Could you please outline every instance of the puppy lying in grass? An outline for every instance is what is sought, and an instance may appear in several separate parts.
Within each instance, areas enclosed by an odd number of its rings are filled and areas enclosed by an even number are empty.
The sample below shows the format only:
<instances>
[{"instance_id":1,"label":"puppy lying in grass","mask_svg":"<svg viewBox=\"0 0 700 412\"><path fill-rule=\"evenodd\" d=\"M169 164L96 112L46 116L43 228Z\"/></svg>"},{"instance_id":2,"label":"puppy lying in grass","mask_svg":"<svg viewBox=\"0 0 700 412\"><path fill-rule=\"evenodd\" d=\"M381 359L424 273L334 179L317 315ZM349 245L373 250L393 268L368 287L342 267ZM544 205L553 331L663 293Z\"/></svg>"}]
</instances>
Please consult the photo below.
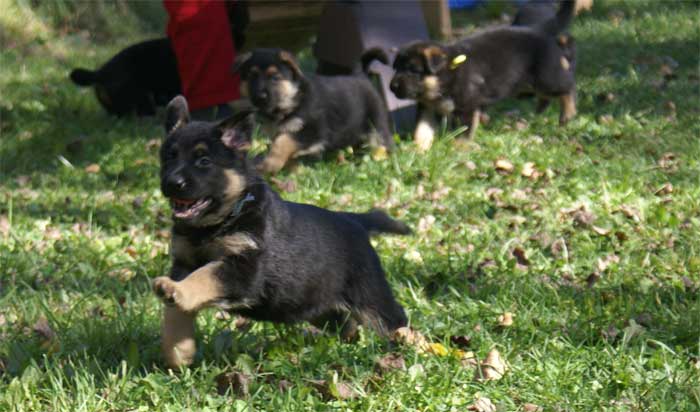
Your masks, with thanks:
<instances>
[{"instance_id":1,"label":"puppy lying in grass","mask_svg":"<svg viewBox=\"0 0 700 412\"><path fill-rule=\"evenodd\" d=\"M312 155L349 146L357 146L368 141L372 146L383 146L388 150L393 148L392 134L390 130L388 113L384 102L366 75L372 60L379 60L388 65L388 59L382 50L372 48L362 56L362 73L342 76L307 76L302 73L294 56L288 52L278 49L257 49L252 52L241 54L234 63L232 71L240 74L246 85L248 97L266 119L274 123L275 130L271 149L259 168L262 172L275 173L282 169L289 159L305 155Z\"/></svg>"},{"instance_id":2,"label":"puppy lying in grass","mask_svg":"<svg viewBox=\"0 0 700 412\"><path fill-rule=\"evenodd\" d=\"M308 205L284 201L255 173L241 148L247 145L254 126L250 113L242 113L218 123L190 121L187 102L179 95L167 107L166 125L167 137L161 148L161 191L171 202L174 224L172 230L172 269L169 277L158 277L153 282L153 290L165 303L162 331L162 351L167 364L172 367L191 364L195 355L194 324L196 313L209 306L233 311L251 319L279 322L310 321L320 326L337 326L344 337L351 337L360 323L385 336L408 322L403 310L394 298L377 255L369 241L370 233L408 234L411 229L380 211L359 214L335 212Z\"/></svg>"},{"instance_id":3,"label":"puppy lying in grass","mask_svg":"<svg viewBox=\"0 0 700 412\"><path fill-rule=\"evenodd\" d=\"M128 47L118 53L98 69L93 71L81 68L74 69L70 74L71 80L77 85L86 87L92 86L101 105L108 113L119 116L135 113L140 116L155 115L156 106L165 105L180 92L181 87L176 58L168 38L162 38L141 42Z\"/></svg>"},{"instance_id":4,"label":"puppy lying in grass","mask_svg":"<svg viewBox=\"0 0 700 412\"><path fill-rule=\"evenodd\" d=\"M554 18L530 27L520 27L508 26L484 30L450 45L445 45L435 42L420 42L411 44L400 49L393 64L396 72L389 87L398 98L418 100L419 106L419 117L414 133L414 139L420 148L425 150L431 146L435 133L436 117L456 115L470 126L469 137L473 137L478 127L481 109L516 93L525 85L531 86L542 99L539 110L545 110L549 98L559 98L561 107L560 124L564 124L575 115L575 50L571 36L559 34L569 26L574 13L574 0L563 0L560 8Z\"/></svg>"}]
</instances>

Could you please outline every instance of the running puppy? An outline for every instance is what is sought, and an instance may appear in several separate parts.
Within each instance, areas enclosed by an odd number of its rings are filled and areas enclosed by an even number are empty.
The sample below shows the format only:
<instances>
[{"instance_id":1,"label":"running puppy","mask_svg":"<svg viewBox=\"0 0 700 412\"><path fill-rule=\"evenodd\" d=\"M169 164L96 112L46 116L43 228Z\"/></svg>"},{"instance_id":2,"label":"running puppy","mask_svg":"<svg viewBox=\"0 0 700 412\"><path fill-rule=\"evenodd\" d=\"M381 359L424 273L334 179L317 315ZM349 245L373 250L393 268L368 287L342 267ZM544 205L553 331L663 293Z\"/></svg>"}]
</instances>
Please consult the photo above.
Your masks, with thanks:
<instances>
[{"instance_id":1,"label":"running puppy","mask_svg":"<svg viewBox=\"0 0 700 412\"><path fill-rule=\"evenodd\" d=\"M155 115L156 106L167 104L170 100L180 93L181 86L177 66L177 61L170 42L167 38L162 38L141 42L128 47L118 53L98 69L93 71L81 68L74 69L70 74L71 80L78 86L92 86L101 105L108 113L119 116L135 113L139 116Z\"/></svg>"},{"instance_id":2,"label":"running puppy","mask_svg":"<svg viewBox=\"0 0 700 412\"><path fill-rule=\"evenodd\" d=\"M250 113L240 113L218 123L190 121L186 100L179 95L168 105L165 126L167 137L161 148L161 190L171 203L174 225L172 229L172 269L168 277L158 277L153 282L153 290L165 303L162 331L162 351L167 364L172 367L191 364L195 355L194 322L197 312L208 307L216 307L236 312L252 319L280 322L310 321L321 326L329 323L340 328L344 337L352 337L358 322L384 335L408 323L403 310L394 298L377 255L369 240L371 233L409 234L410 228L379 211L358 214L335 212L308 205L284 201L259 177L241 149L247 145L254 126Z\"/></svg>"},{"instance_id":3,"label":"running puppy","mask_svg":"<svg viewBox=\"0 0 700 412\"><path fill-rule=\"evenodd\" d=\"M399 50L393 65L396 72L389 87L398 98L415 99L419 104L419 117L413 138L421 149L426 150L431 146L434 137L436 116L444 117L454 115L470 125L469 137L473 137L477 129L481 109L514 94L524 85L529 85L544 99L540 106L541 110L545 108L547 99L555 97L559 99L561 107L560 124L564 124L576 114L574 63L575 50L571 36L559 34L568 27L574 13L574 0L563 0L562 5L555 18L533 27L501 27L482 31L450 45L444 45L434 42L419 42L408 45Z\"/></svg>"},{"instance_id":4,"label":"running puppy","mask_svg":"<svg viewBox=\"0 0 700 412\"><path fill-rule=\"evenodd\" d=\"M288 52L278 49L256 49L252 52L241 54L235 61L232 69L233 73L240 73L242 78L247 84L247 94L261 115L274 124L275 131L270 151L259 167L262 172L275 173L282 169L289 159L305 155L312 155L349 146L357 146L368 141L371 145L384 146L388 150L393 148L392 135L389 128L389 118L384 102L366 75L370 63L376 59L388 65L388 59L382 50L372 48L362 56L362 73L346 76L307 76L302 73L294 56Z\"/></svg>"}]
</instances>

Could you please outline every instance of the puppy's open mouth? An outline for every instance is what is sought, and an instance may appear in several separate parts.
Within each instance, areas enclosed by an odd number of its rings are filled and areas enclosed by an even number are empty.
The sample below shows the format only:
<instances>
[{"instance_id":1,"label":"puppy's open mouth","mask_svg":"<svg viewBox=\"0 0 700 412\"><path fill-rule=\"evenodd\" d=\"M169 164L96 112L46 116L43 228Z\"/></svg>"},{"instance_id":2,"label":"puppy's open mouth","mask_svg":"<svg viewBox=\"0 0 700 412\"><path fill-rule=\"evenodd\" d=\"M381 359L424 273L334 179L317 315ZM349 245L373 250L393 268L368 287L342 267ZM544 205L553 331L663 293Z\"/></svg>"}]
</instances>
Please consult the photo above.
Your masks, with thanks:
<instances>
[{"instance_id":1,"label":"puppy's open mouth","mask_svg":"<svg viewBox=\"0 0 700 412\"><path fill-rule=\"evenodd\" d=\"M190 219L199 216L212 202L211 198L204 198L195 200L193 199L183 199L171 198L171 205L174 217L180 219Z\"/></svg>"}]
</instances>

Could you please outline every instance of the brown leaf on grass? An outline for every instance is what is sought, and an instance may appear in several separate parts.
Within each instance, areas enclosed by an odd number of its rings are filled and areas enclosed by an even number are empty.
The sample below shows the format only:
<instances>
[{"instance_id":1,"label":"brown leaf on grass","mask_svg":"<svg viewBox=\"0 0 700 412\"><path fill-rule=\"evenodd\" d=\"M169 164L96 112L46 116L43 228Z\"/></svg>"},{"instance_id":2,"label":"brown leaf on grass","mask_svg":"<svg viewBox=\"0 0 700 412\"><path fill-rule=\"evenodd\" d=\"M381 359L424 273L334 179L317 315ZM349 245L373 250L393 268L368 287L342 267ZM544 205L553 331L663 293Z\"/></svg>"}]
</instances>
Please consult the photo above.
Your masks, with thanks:
<instances>
[{"instance_id":1,"label":"brown leaf on grass","mask_svg":"<svg viewBox=\"0 0 700 412\"><path fill-rule=\"evenodd\" d=\"M515 129L519 131L525 130L528 126L528 124L526 120L522 119L518 119L515 123Z\"/></svg>"},{"instance_id":2,"label":"brown leaf on grass","mask_svg":"<svg viewBox=\"0 0 700 412\"><path fill-rule=\"evenodd\" d=\"M17 176L15 180L16 184L20 187L23 187L27 185L30 181L31 180L29 176L25 175L19 175L21 176Z\"/></svg>"},{"instance_id":3,"label":"brown leaf on grass","mask_svg":"<svg viewBox=\"0 0 700 412\"><path fill-rule=\"evenodd\" d=\"M598 118L598 122L599 124L608 125L612 124L614 122L614 118L613 116L608 114L603 114L605 115L600 115Z\"/></svg>"},{"instance_id":4,"label":"brown leaf on grass","mask_svg":"<svg viewBox=\"0 0 700 412\"><path fill-rule=\"evenodd\" d=\"M285 379L282 379L278 381L277 386L280 392L286 392L292 388L294 386L292 382Z\"/></svg>"},{"instance_id":5,"label":"brown leaf on grass","mask_svg":"<svg viewBox=\"0 0 700 412\"><path fill-rule=\"evenodd\" d=\"M8 236L11 230L11 226L8 217L5 215L0 215L0 232L4 237Z\"/></svg>"},{"instance_id":6,"label":"brown leaf on grass","mask_svg":"<svg viewBox=\"0 0 700 412\"><path fill-rule=\"evenodd\" d=\"M477 370L475 376L475 380L482 381L498 380L503 377L508 368L497 349L492 349L488 354L486 358Z\"/></svg>"},{"instance_id":7,"label":"brown leaf on grass","mask_svg":"<svg viewBox=\"0 0 700 412\"><path fill-rule=\"evenodd\" d=\"M100 168L101 169L99 164L94 163L85 167L85 172L93 174L96 174L100 172Z\"/></svg>"},{"instance_id":8,"label":"brown leaf on grass","mask_svg":"<svg viewBox=\"0 0 700 412\"><path fill-rule=\"evenodd\" d=\"M489 398L483 397L478 397L473 404L467 406L467 411L478 412L496 412L497 410L496 406L492 402Z\"/></svg>"},{"instance_id":9,"label":"brown leaf on grass","mask_svg":"<svg viewBox=\"0 0 700 412\"><path fill-rule=\"evenodd\" d=\"M130 257L135 258L138 256L138 253L136 249L132 246L128 246L125 250L125 251Z\"/></svg>"},{"instance_id":10,"label":"brown leaf on grass","mask_svg":"<svg viewBox=\"0 0 700 412\"><path fill-rule=\"evenodd\" d=\"M658 166L662 169L667 170L672 170L677 168L678 160L676 154L671 152L667 152L662 155L657 162Z\"/></svg>"},{"instance_id":11,"label":"brown leaf on grass","mask_svg":"<svg viewBox=\"0 0 700 412\"><path fill-rule=\"evenodd\" d=\"M217 391L219 395L225 395L230 388L233 394L242 397L249 395L249 386L252 379L250 375L241 372L235 371L233 372L228 372L222 373L216 376L215 379L217 387Z\"/></svg>"},{"instance_id":12,"label":"brown leaf on grass","mask_svg":"<svg viewBox=\"0 0 700 412\"><path fill-rule=\"evenodd\" d=\"M405 370L406 368L405 360L401 354L389 353L376 360L375 365L375 369L380 373L384 373L388 372L392 370Z\"/></svg>"},{"instance_id":13,"label":"brown leaf on grass","mask_svg":"<svg viewBox=\"0 0 700 412\"><path fill-rule=\"evenodd\" d=\"M504 174L508 174L512 172L514 168L513 164L509 161L505 159L499 159L494 162L494 166L497 172Z\"/></svg>"},{"instance_id":14,"label":"brown leaf on grass","mask_svg":"<svg viewBox=\"0 0 700 412\"><path fill-rule=\"evenodd\" d=\"M45 316L41 316L35 323L32 328L32 329L38 336L44 340L48 341L53 340L56 336L55 332L54 332Z\"/></svg>"},{"instance_id":15,"label":"brown leaf on grass","mask_svg":"<svg viewBox=\"0 0 700 412\"><path fill-rule=\"evenodd\" d=\"M618 255L612 254L610 254L606 256L597 260L597 268L600 273L605 272L610 265L619 263L620 259Z\"/></svg>"},{"instance_id":16,"label":"brown leaf on grass","mask_svg":"<svg viewBox=\"0 0 700 412\"><path fill-rule=\"evenodd\" d=\"M582 226L588 226L592 224L595 220L595 216L588 208L584 203L580 205L570 208L560 209L560 214L570 217L574 222L576 224Z\"/></svg>"},{"instance_id":17,"label":"brown leaf on grass","mask_svg":"<svg viewBox=\"0 0 700 412\"><path fill-rule=\"evenodd\" d=\"M503 193L503 190L499 188L492 187L485 189L485 194L488 199L494 201L498 201Z\"/></svg>"},{"instance_id":18,"label":"brown leaf on grass","mask_svg":"<svg viewBox=\"0 0 700 412\"><path fill-rule=\"evenodd\" d=\"M615 211L615 212L619 212L621 213L626 217L638 223L641 219L640 211L635 207L627 205L621 205Z\"/></svg>"},{"instance_id":19,"label":"brown leaf on grass","mask_svg":"<svg viewBox=\"0 0 700 412\"><path fill-rule=\"evenodd\" d=\"M457 349L452 352L460 361L462 367L469 368L475 368L479 366L479 363L474 352L470 351L464 351Z\"/></svg>"},{"instance_id":20,"label":"brown leaf on grass","mask_svg":"<svg viewBox=\"0 0 700 412\"><path fill-rule=\"evenodd\" d=\"M387 159L388 157L388 153L386 147L382 146L377 146L373 148L371 152L371 156L374 161L382 161Z\"/></svg>"},{"instance_id":21,"label":"brown leaf on grass","mask_svg":"<svg viewBox=\"0 0 700 412\"><path fill-rule=\"evenodd\" d=\"M611 230L609 229L604 228L596 226L597 225L592 225L591 228L592 231L597 234L601 236L608 236L611 232Z\"/></svg>"},{"instance_id":22,"label":"brown leaf on grass","mask_svg":"<svg viewBox=\"0 0 700 412\"><path fill-rule=\"evenodd\" d=\"M542 412L543 408L535 404L531 403L527 403L523 404L523 411L526 412Z\"/></svg>"},{"instance_id":23,"label":"brown leaf on grass","mask_svg":"<svg viewBox=\"0 0 700 412\"><path fill-rule=\"evenodd\" d=\"M307 382L319 392L325 400L338 399L336 400L352 399L356 398L360 395L358 391L353 388L349 383L343 381L331 382L324 380L307 380Z\"/></svg>"},{"instance_id":24,"label":"brown leaf on grass","mask_svg":"<svg viewBox=\"0 0 700 412\"><path fill-rule=\"evenodd\" d=\"M428 216L421 217L419 220L417 228L418 232L423 233L425 233L429 231L433 226L436 220L436 218L432 215L426 215Z\"/></svg>"},{"instance_id":25,"label":"brown leaf on grass","mask_svg":"<svg viewBox=\"0 0 700 412\"><path fill-rule=\"evenodd\" d=\"M433 192L429 195L430 200L435 201L441 200L447 196L450 192L452 188L445 186L440 186L438 189Z\"/></svg>"},{"instance_id":26,"label":"brown leaf on grass","mask_svg":"<svg viewBox=\"0 0 700 412\"><path fill-rule=\"evenodd\" d=\"M472 171L476 169L476 165L473 161L469 160L471 161L466 161L464 164L467 169Z\"/></svg>"},{"instance_id":27,"label":"brown leaf on grass","mask_svg":"<svg viewBox=\"0 0 700 412\"><path fill-rule=\"evenodd\" d=\"M418 351L426 351L429 346L427 341L423 334L409 327L402 327L395 330L392 336L392 340L400 344L414 347Z\"/></svg>"},{"instance_id":28,"label":"brown leaf on grass","mask_svg":"<svg viewBox=\"0 0 700 412\"><path fill-rule=\"evenodd\" d=\"M513 325L513 314L510 312L504 312L503 314L499 315L497 319L498 321L498 325L502 327L509 327Z\"/></svg>"},{"instance_id":29,"label":"brown leaf on grass","mask_svg":"<svg viewBox=\"0 0 700 412\"><path fill-rule=\"evenodd\" d=\"M296 192L297 188L297 186L295 182L291 180L284 180L273 177L272 176L271 181L279 191L284 192L291 193Z\"/></svg>"},{"instance_id":30,"label":"brown leaf on grass","mask_svg":"<svg viewBox=\"0 0 700 412\"><path fill-rule=\"evenodd\" d=\"M542 176L542 173L537 170L534 162L526 162L523 166L521 171L521 175L530 179L535 180Z\"/></svg>"},{"instance_id":31,"label":"brown leaf on grass","mask_svg":"<svg viewBox=\"0 0 700 412\"><path fill-rule=\"evenodd\" d=\"M524 250L520 247L515 247L512 252L512 256L516 259L516 266L518 269L525 270L529 267L530 263L528 259Z\"/></svg>"},{"instance_id":32,"label":"brown leaf on grass","mask_svg":"<svg viewBox=\"0 0 700 412\"><path fill-rule=\"evenodd\" d=\"M615 340L617 336L618 336L620 332L618 328L616 328L613 324L609 325L607 329L601 331L601 334L606 340L611 341Z\"/></svg>"},{"instance_id":33,"label":"brown leaf on grass","mask_svg":"<svg viewBox=\"0 0 700 412\"><path fill-rule=\"evenodd\" d=\"M353 199L353 195L351 194L344 194L340 196L339 196L337 200L337 203L341 206L345 206L349 205L352 201Z\"/></svg>"},{"instance_id":34,"label":"brown leaf on grass","mask_svg":"<svg viewBox=\"0 0 700 412\"><path fill-rule=\"evenodd\" d=\"M470 347L472 339L470 336L466 335L453 335L455 336L450 336L449 340L450 340L451 344L460 348L466 348Z\"/></svg>"},{"instance_id":35,"label":"brown leaf on grass","mask_svg":"<svg viewBox=\"0 0 700 412\"><path fill-rule=\"evenodd\" d=\"M160 148L161 144L161 139L159 138L155 138L147 141L145 145L146 150L149 151Z\"/></svg>"},{"instance_id":36,"label":"brown leaf on grass","mask_svg":"<svg viewBox=\"0 0 700 412\"><path fill-rule=\"evenodd\" d=\"M669 182L667 182L659 188L654 192L655 195L660 196L671 194L673 191L673 185Z\"/></svg>"}]
</instances>

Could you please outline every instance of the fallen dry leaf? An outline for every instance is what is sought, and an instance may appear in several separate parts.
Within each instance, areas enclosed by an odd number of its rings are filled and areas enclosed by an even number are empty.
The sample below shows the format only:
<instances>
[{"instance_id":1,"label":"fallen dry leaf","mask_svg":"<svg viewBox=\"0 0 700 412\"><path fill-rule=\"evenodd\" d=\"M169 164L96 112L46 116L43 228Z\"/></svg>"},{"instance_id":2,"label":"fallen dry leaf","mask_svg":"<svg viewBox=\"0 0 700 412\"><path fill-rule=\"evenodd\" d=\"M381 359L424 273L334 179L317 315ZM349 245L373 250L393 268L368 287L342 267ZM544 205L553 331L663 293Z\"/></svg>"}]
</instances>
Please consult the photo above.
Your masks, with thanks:
<instances>
[{"instance_id":1,"label":"fallen dry leaf","mask_svg":"<svg viewBox=\"0 0 700 412\"><path fill-rule=\"evenodd\" d=\"M132 246L128 246L125 250L125 251L130 257L135 258L137 257L138 253L136 249Z\"/></svg>"},{"instance_id":2,"label":"fallen dry leaf","mask_svg":"<svg viewBox=\"0 0 700 412\"><path fill-rule=\"evenodd\" d=\"M371 156L374 161L379 161L386 160L388 157L388 153L386 147L382 146L377 146L373 148L371 152Z\"/></svg>"},{"instance_id":3,"label":"fallen dry leaf","mask_svg":"<svg viewBox=\"0 0 700 412\"><path fill-rule=\"evenodd\" d=\"M601 331L602 336L607 340L611 341L616 339L615 338L619 335L619 329L614 326L614 325L610 324L606 330Z\"/></svg>"},{"instance_id":4,"label":"fallen dry leaf","mask_svg":"<svg viewBox=\"0 0 700 412\"><path fill-rule=\"evenodd\" d=\"M496 406L492 402L489 398L480 397L475 400L475 402L467 407L467 411L480 412L496 412L497 410Z\"/></svg>"},{"instance_id":5,"label":"fallen dry leaf","mask_svg":"<svg viewBox=\"0 0 700 412\"><path fill-rule=\"evenodd\" d=\"M85 172L95 174L100 172L100 168L101 169L99 164L94 163L85 167Z\"/></svg>"},{"instance_id":6,"label":"fallen dry leaf","mask_svg":"<svg viewBox=\"0 0 700 412\"><path fill-rule=\"evenodd\" d=\"M11 228L11 226L8 217L5 215L0 215L0 232L5 237L9 235Z\"/></svg>"},{"instance_id":7,"label":"fallen dry leaf","mask_svg":"<svg viewBox=\"0 0 700 412\"><path fill-rule=\"evenodd\" d=\"M476 169L476 164L472 161L466 161L464 164L467 169L472 171Z\"/></svg>"},{"instance_id":8,"label":"fallen dry leaf","mask_svg":"<svg viewBox=\"0 0 700 412\"><path fill-rule=\"evenodd\" d=\"M654 192L655 195L660 196L671 194L673 191L673 185L669 182L667 182Z\"/></svg>"},{"instance_id":9,"label":"fallen dry leaf","mask_svg":"<svg viewBox=\"0 0 700 412\"><path fill-rule=\"evenodd\" d=\"M338 204L342 206L346 206L350 204L351 203L353 199L353 195L351 194L344 194L340 196L339 195L337 202Z\"/></svg>"},{"instance_id":10,"label":"fallen dry leaf","mask_svg":"<svg viewBox=\"0 0 700 412\"><path fill-rule=\"evenodd\" d=\"M635 207L627 205L622 205L614 211L622 213L625 217L626 217L638 223L641 219L640 211Z\"/></svg>"},{"instance_id":11,"label":"fallen dry leaf","mask_svg":"<svg viewBox=\"0 0 700 412\"><path fill-rule=\"evenodd\" d=\"M542 407L539 406L535 404L530 403L527 403L523 404L523 411L526 412L540 412L543 410Z\"/></svg>"},{"instance_id":12,"label":"fallen dry leaf","mask_svg":"<svg viewBox=\"0 0 700 412\"><path fill-rule=\"evenodd\" d=\"M571 217L574 222L575 223L582 226L588 226L592 224L595 220L595 216L588 208L585 204L583 204L567 209L561 209L560 212L563 215Z\"/></svg>"},{"instance_id":13,"label":"fallen dry leaf","mask_svg":"<svg viewBox=\"0 0 700 412\"><path fill-rule=\"evenodd\" d=\"M499 159L494 162L494 166L496 170L500 173L507 174L511 173L514 169L514 168L513 164L509 161L505 159Z\"/></svg>"},{"instance_id":14,"label":"fallen dry leaf","mask_svg":"<svg viewBox=\"0 0 700 412\"><path fill-rule=\"evenodd\" d=\"M41 316L35 323L32 328L33 331L44 340L50 340L55 339L56 335L45 316Z\"/></svg>"},{"instance_id":15,"label":"fallen dry leaf","mask_svg":"<svg viewBox=\"0 0 700 412\"><path fill-rule=\"evenodd\" d=\"M620 262L620 257L614 254L610 254L606 256L597 260L597 268L599 272L605 272L608 267L613 264L616 264Z\"/></svg>"},{"instance_id":16,"label":"fallen dry leaf","mask_svg":"<svg viewBox=\"0 0 700 412\"><path fill-rule=\"evenodd\" d=\"M472 339L470 336L466 335L457 335L455 336L450 336L450 342L454 345L461 348L466 348L470 346L471 344Z\"/></svg>"},{"instance_id":17,"label":"fallen dry leaf","mask_svg":"<svg viewBox=\"0 0 700 412\"><path fill-rule=\"evenodd\" d=\"M146 150L150 151L151 150L159 148L161 145L161 139L159 138L156 138L148 140L145 146Z\"/></svg>"},{"instance_id":18,"label":"fallen dry leaf","mask_svg":"<svg viewBox=\"0 0 700 412\"><path fill-rule=\"evenodd\" d=\"M405 370L406 368L405 360L401 354L389 353L380 358L375 361L375 367L379 373L384 373L393 370Z\"/></svg>"},{"instance_id":19,"label":"fallen dry leaf","mask_svg":"<svg viewBox=\"0 0 700 412\"><path fill-rule=\"evenodd\" d=\"M508 368L497 349L492 349L488 354L486 358L477 370L475 375L475 379L481 381L499 380L503 377Z\"/></svg>"},{"instance_id":20,"label":"fallen dry leaf","mask_svg":"<svg viewBox=\"0 0 700 412\"><path fill-rule=\"evenodd\" d=\"M609 125L613 123L614 121L613 115L605 114L598 117L598 123L605 125Z\"/></svg>"},{"instance_id":21,"label":"fallen dry leaf","mask_svg":"<svg viewBox=\"0 0 700 412\"><path fill-rule=\"evenodd\" d=\"M608 236L611 232L611 230L593 225L592 224L591 229L592 231L597 234L601 236Z\"/></svg>"},{"instance_id":22,"label":"fallen dry leaf","mask_svg":"<svg viewBox=\"0 0 700 412\"><path fill-rule=\"evenodd\" d=\"M217 392L221 395L225 395L230 388L235 396L247 396L249 393L249 386L252 379L250 375L241 372L235 371L233 372L222 373L216 376L215 380L217 385Z\"/></svg>"},{"instance_id":23,"label":"fallen dry leaf","mask_svg":"<svg viewBox=\"0 0 700 412\"><path fill-rule=\"evenodd\" d=\"M417 228L418 232L423 233L427 232L431 229L434 224L436 220L436 218L432 215L426 215L428 216L421 217L419 220Z\"/></svg>"},{"instance_id":24,"label":"fallen dry leaf","mask_svg":"<svg viewBox=\"0 0 700 412\"><path fill-rule=\"evenodd\" d=\"M499 197L503 194L503 190L499 188L491 187L490 187L485 190L485 194L488 199L491 200L495 201L499 200Z\"/></svg>"},{"instance_id":25,"label":"fallen dry leaf","mask_svg":"<svg viewBox=\"0 0 700 412\"><path fill-rule=\"evenodd\" d=\"M668 170L672 170L676 168L678 160L676 154L671 152L668 152L663 154L657 162L658 166L662 169Z\"/></svg>"},{"instance_id":26,"label":"fallen dry leaf","mask_svg":"<svg viewBox=\"0 0 700 412\"><path fill-rule=\"evenodd\" d=\"M534 180L540 177L542 174L537 170L534 162L526 162L523 166L521 172L522 177L526 177Z\"/></svg>"},{"instance_id":27,"label":"fallen dry leaf","mask_svg":"<svg viewBox=\"0 0 700 412\"><path fill-rule=\"evenodd\" d=\"M453 355L459 359L462 366L470 368L479 366L479 363L474 352L470 351L462 351L457 349L453 351Z\"/></svg>"},{"instance_id":28,"label":"fallen dry leaf","mask_svg":"<svg viewBox=\"0 0 700 412\"><path fill-rule=\"evenodd\" d=\"M398 343L414 347L419 351L424 351L428 350L429 345L426 339L423 334L409 327L402 327L395 330L392 337L393 340Z\"/></svg>"},{"instance_id":29,"label":"fallen dry leaf","mask_svg":"<svg viewBox=\"0 0 700 412\"><path fill-rule=\"evenodd\" d=\"M326 380L307 380L307 382L317 390L325 400L339 399L337 400L352 399L358 397L359 393L351 385L346 382L342 381L330 382Z\"/></svg>"},{"instance_id":30,"label":"fallen dry leaf","mask_svg":"<svg viewBox=\"0 0 700 412\"><path fill-rule=\"evenodd\" d=\"M499 326L504 327L509 327L513 325L513 314L510 312L504 312L504 313L498 316L498 322Z\"/></svg>"},{"instance_id":31,"label":"fallen dry leaf","mask_svg":"<svg viewBox=\"0 0 700 412\"><path fill-rule=\"evenodd\" d=\"M515 247L512 252L512 256L516 259L516 266L520 269L526 270L529 267L530 263L526 255L524 250L520 247Z\"/></svg>"}]
</instances>

